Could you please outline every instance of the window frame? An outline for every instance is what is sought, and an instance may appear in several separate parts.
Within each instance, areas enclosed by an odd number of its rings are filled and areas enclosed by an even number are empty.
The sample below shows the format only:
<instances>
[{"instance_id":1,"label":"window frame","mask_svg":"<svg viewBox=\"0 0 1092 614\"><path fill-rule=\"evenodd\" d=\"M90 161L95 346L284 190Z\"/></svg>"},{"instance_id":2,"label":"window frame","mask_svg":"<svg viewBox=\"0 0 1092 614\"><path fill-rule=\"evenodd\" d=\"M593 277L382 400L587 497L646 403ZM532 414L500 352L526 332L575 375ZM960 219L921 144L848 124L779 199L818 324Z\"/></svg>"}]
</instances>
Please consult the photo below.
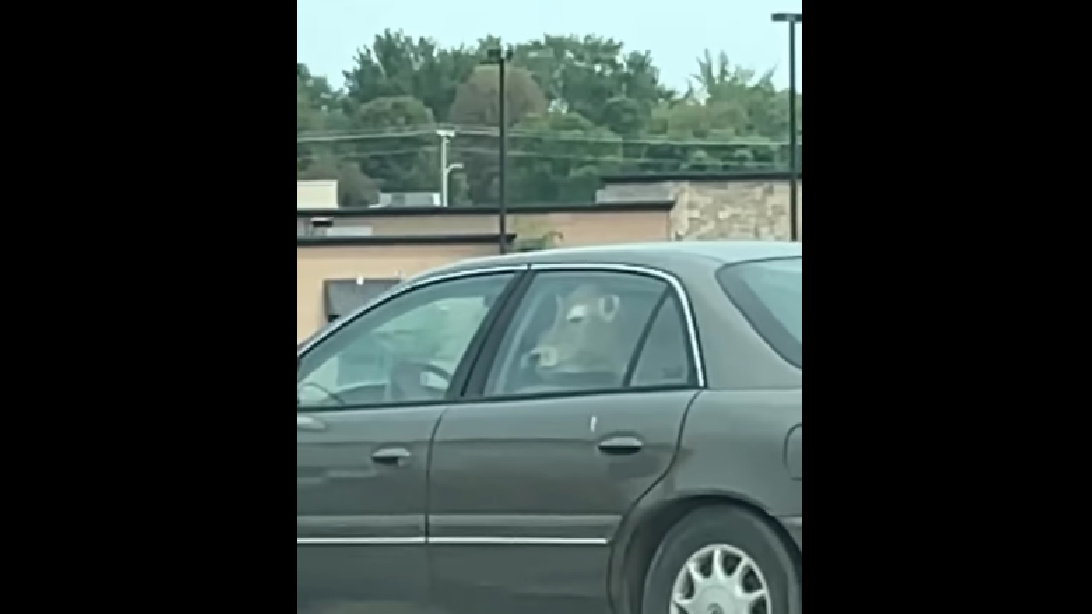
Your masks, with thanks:
<instances>
[{"instance_id":1,"label":"window frame","mask_svg":"<svg viewBox=\"0 0 1092 614\"><path fill-rule=\"evenodd\" d=\"M463 394L468 376L481 355L480 348L486 338L499 320L506 312L506 308L527 275L528 265L500 266L465 270L413 279L389 289L372 301L321 329L297 347L297 370L308 355L336 336L343 329L380 308L409 294L445 283L495 275L512 275L476 331L452 376L451 385L444 398L432 400L404 401L393 401L381 403L354 404L338 407L297 407L297 414L347 411L449 404L458 400Z\"/></svg>"},{"instance_id":2,"label":"window frame","mask_svg":"<svg viewBox=\"0 0 1092 614\"><path fill-rule=\"evenodd\" d=\"M680 280L673 274L660 269L639 265L608 263L532 263L525 278L518 285L518 291L511 297L481 345L461 400L465 402L486 403L508 402L529 399L539 399L644 393L686 390L699 390L707 388L707 377L694 309L689 296ZM679 312L688 352L689 373L686 383L649 386L626 386L602 389L539 392L486 396L486 385L508 330L512 329L516 312L538 274L551 272L572 273L612 273L633 275L651 278L667 285L664 297L672 297ZM643 352L649 330L667 300L661 298L645 327L632 360L636 360ZM626 383L633 378L628 375Z\"/></svg>"}]
</instances>

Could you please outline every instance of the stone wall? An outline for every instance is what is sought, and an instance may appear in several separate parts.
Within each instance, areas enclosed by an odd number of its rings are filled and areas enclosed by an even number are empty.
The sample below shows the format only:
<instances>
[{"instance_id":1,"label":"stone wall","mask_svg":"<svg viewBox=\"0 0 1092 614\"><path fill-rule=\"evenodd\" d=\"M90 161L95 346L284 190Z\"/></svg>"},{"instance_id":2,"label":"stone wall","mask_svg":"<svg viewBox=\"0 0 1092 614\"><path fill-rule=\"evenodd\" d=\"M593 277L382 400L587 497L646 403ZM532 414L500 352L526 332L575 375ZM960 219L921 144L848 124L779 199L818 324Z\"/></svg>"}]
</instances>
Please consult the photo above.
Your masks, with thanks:
<instances>
[{"instance_id":1,"label":"stone wall","mask_svg":"<svg viewBox=\"0 0 1092 614\"><path fill-rule=\"evenodd\" d=\"M699 179L610 183L598 193L598 197L602 202L635 201L668 197L677 203L670 214L670 236L675 240L731 239L742 240L791 240L790 204L790 188L787 179L743 178L733 179ZM802 241L802 180L798 185L798 236Z\"/></svg>"}]
</instances>

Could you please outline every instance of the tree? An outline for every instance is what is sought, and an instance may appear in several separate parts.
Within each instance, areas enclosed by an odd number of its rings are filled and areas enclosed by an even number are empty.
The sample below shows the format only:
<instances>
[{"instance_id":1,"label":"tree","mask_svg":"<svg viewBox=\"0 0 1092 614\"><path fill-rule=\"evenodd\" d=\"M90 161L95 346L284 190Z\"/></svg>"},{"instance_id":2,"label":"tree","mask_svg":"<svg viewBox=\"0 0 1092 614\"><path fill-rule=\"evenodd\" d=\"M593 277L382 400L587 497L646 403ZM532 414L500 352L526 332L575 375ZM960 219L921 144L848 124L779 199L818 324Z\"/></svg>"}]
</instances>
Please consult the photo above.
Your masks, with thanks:
<instances>
[{"instance_id":1,"label":"tree","mask_svg":"<svg viewBox=\"0 0 1092 614\"><path fill-rule=\"evenodd\" d=\"M347 154L357 160L366 175L381 179L381 187L387 192L438 191L438 140L434 133L420 131L417 127L432 125L434 120L431 110L421 101L410 96L394 96L377 98L357 107L351 117L354 126L372 132L384 130L397 138L379 138L383 135L367 136L352 143ZM404 131L404 135L398 135L399 130Z\"/></svg>"},{"instance_id":2,"label":"tree","mask_svg":"<svg viewBox=\"0 0 1092 614\"><path fill-rule=\"evenodd\" d=\"M724 53L704 52L697 60L695 74L682 95L663 84L651 54L627 49L621 41L599 36L546 36L516 44L506 77L509 138L508 196L511 203L592 202L601 174L613 172L714 171L784 167L788 159L788 104L785 90L774 85L772 72L761 73L732 64ZM506 47L498 37L487 34L473 46L443 47L433 39L387 30L359 50L345 76L345 87L338 90L297 62L297 136L335 136L329 140L297 139L297 175L345 174L349 201L365 202L378 186L387 191L438 191L439 173L437 127L452 129L458 134L451 142L450 162L463 162L465 171L451 176L452 204L492 204L498 201L498 67L481 63L487 49Z\"/></svg>"},{"instance_id":3,"label":"tree","mask_svg":"<svg viewBox=\"0 0 1092 614\"><path fill-rule=\"evenodd\" d=\"M619 134L635 135L657 103L675 98L674 92L659 83L659 74L647 52L633 52L623 55L623 44L612 39L595 36L548 36L516 47L516 61L531 70L535 78L549 98L552 109L576 112L597 125L606 127Z\"/></svg>"},{"instance_id":4,"label":"tree","mask_svg":"<svg viewBox=\"0 0 1092 614\"><path fill-rule=\"evenodd\" d=\"M410 96L422 101L438 121L445 121L459 85L465 81L480 61L477 52L463 47L442 50L433 39L421 37L416 40L400 31L388 30L375 37L371 46L358 50L353 67L345 73L347 97L352 105L364 104L378 98Z\"/></svg>"},{"instance_id":5,"label":"tree","mask_svg":"<svg viewBox=\"0 0 1092 614\"><path fill-rule=\"evenodd\" d=\"M497 126L499 121L499 68L495 65L478 66L458 89L451 108L450 117L452 123L464 126ZM548 101L528 70L513 66L508 66L505 74L506 122L510 125L517 123L527 116L545 113Z\"/></svg>"},{"instance_id":6,"label":"tree","mask_svg":"<svg viewBox=\"0 0 1092 614\"><path fill-rule=\"evenodd\" d=\"M622 163L622 139L607 128L597 126L577 113L553 111L544 116L530 116L515 127L512 143L511 202L565 202L574 203L591 201L604 173L615 172Z\"/></svg>"},{"instance_id":7,"label":"tree","mask_svg":"<svg viewBox=\"0 0 1092 614\"><path fill-rule=\"evenodd\" d=\"M479 66L459 88L451 109L451 121L460 126L492 127L499 125L499 71L497 66ZM499 168L495 152L498 142L496 133L485 136L461 136L460 140L467 145L461 150L470 199L477 203L496 203L498 199ZM506 74L505 92L506 104L506 124L513 125L528 117L545 113L547 105L546 99L528 71L517 67L508 67Z\"/></svg>"}]
</instances>

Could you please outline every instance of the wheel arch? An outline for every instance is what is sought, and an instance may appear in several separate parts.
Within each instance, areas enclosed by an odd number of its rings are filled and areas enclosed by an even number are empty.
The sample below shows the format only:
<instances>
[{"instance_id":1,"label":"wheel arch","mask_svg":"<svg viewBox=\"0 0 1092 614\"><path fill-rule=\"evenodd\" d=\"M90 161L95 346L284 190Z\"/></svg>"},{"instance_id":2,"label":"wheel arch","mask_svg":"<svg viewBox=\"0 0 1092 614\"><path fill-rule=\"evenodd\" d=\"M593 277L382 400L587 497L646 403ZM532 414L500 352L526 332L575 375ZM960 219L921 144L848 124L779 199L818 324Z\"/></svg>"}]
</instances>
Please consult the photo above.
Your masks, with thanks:
<instances>
[{"instance_id":1,"label":"wheel arch","mask_svg":"<svg viewBox=\"0 0 1092 614\"><path fill-rule=\"evenodd\" d=\"M726 505L745 509L766 522L779 536L797 557L801 556L787 530L758 502L740 493L717 491L707 491L681 494L658 502L639 512L630 515L629 521L620 534L625 536L615 549L612 556L610 593L616 614L640 614L641 593L644 581L653 557L667 532L684 517L695 510L704 507Z\"/></svg>"}]
</instances>

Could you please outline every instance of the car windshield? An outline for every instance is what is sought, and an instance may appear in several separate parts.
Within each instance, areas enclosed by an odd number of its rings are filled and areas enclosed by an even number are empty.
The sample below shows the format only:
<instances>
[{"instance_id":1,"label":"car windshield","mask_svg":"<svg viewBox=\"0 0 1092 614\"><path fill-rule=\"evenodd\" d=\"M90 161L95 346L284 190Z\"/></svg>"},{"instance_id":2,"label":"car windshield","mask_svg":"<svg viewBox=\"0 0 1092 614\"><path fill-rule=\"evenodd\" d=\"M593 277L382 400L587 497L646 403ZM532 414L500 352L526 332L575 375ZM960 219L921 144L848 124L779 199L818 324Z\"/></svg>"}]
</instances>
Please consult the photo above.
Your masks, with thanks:
<instances>
[{"instance_id":1,"label":"car windshield","mask_svg":"<svg viewBox=\"0 0 1092 614\"><path fill-rule=\"evenodd\" d=\"M742 311L755 328L779 354L794 365L802 367L802 257L796 257L752 262L725 266L718 272L717 278L725 292Z\"/></svg>"}]
</instances>

